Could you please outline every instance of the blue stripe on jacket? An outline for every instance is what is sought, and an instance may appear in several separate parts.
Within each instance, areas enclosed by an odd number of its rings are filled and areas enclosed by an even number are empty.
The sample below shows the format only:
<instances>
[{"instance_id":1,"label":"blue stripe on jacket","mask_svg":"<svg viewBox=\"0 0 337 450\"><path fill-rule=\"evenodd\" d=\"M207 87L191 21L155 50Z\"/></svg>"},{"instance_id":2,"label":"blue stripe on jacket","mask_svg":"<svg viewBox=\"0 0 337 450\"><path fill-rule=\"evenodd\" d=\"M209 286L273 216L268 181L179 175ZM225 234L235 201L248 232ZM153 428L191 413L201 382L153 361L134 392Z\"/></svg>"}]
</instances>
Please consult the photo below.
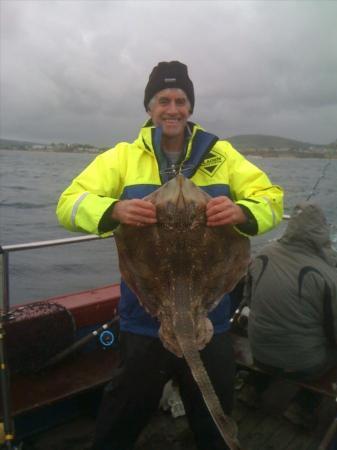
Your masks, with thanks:
<instances>
[{"instance_id":1,"label":"blue stripe on jacket","mask_svg":"<svg viewBox=\"0 0 337 450\"><path fill-rule=\"evenodd\" d=\"M141 184L137 185L133 185L125 187L122 193L121 198L123 200L127 199L142 198L150 194L160 187L160 186L153 184ZM223 196L227 196L231 199L230 189L227 184L213 184L215 185L201 186L199 187L212 197Z\"/></svg>"}]
</instances>

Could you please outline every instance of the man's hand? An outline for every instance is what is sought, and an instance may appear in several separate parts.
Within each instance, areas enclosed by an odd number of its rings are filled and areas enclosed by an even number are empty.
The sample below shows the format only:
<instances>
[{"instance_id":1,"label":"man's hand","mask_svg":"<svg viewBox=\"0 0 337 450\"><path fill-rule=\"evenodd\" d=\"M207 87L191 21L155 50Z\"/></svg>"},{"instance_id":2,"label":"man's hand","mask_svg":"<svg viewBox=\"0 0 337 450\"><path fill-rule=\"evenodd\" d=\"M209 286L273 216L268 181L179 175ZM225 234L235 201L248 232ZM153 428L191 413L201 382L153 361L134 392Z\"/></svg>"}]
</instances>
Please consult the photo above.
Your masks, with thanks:
<instances>
[{"instance_id":1,"label":"man's hand","mask_svg":"<svg viewBox=\"0 0 337 450\"><path fill-rule=\"evenodd\" d=\"M133 199L131 200L122 200L117 202L114 207L112 213L112 219L121 223L136 226L145 226L153 224L157 222L156 215L156 210L154 205L150 202L145 200L139 199Z\"/></svg>"},{"instance_id":2,"label":"man's hand","mask_svg":"<svg viewBox=\"0 0 337 450\"><path fill-rule=\"evenodd\" d=\"M248 219L240 207L231 201L228 197L224 196L220 196L211 199L208 203L206 208L207 224L209 226L218 226L227 224L234 225L245 223Z\"/></svg>"}]
</instances>

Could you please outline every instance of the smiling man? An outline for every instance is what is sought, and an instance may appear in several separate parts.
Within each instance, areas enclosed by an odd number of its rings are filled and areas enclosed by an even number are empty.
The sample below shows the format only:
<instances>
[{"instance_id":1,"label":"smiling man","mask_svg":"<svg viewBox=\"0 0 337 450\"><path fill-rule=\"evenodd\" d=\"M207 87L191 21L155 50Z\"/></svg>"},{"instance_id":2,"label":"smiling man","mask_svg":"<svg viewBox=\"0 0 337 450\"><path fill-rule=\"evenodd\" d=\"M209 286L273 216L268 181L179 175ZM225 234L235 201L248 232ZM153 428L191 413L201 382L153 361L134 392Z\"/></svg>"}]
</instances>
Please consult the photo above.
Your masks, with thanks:
<instances>
[{"instance_id":1,"label":"smiling man","mask_svg":"<svg viewBox=\"0 0 337 450\"><path fill-rule=\"evenodd\" d=\"M176 151L183 147L184 141L184 132L190 113L190 103L185 93L180 89L175 89L169 88L161 91L153 97L152 101L150 102L148 111L154 124L158 127L162 127L163 135L162 148L168 151Z\"/></svg>"},{"instance_id":2,"label":"smiling man","mask_svg":"<svg viewBox=\"0 0 337 450\"><path fill-rule=\"evenodd\" d=\"M233 225L239 232L248 236L265 233L275 227L281 219L283 211L283 192L281 188L272 184L266 174L248 161L229 144L189 120L194 108L195 101L193 84L189 77L186 65L176 61L159 63L152 71L145 89L144 106L150 118L142 128L137 139L132 143L122 143L100 155L81 173L61 195L57 209L59 222L69 230L100 234L111 233L119 223L137 226L146 226L156 223L156 213L154 205L142 199L180 172L213 197L206 206L207 226ZM158 337L159 323L143 309L135 295L122 280L119 309L122 364L114 374L111 382L106 388L98 417L93 450L131 450L139 434L157 408L164 384L173 376L177 380L185 408L198 450L223 450L227 449L212 420L186 363L165 349ZM232 409L235 365L229 334L229 322L230 300L227 294L209 315L214 327L214 337L200 354L225 413L229 415Z\"/></svg>"}]
</instances>

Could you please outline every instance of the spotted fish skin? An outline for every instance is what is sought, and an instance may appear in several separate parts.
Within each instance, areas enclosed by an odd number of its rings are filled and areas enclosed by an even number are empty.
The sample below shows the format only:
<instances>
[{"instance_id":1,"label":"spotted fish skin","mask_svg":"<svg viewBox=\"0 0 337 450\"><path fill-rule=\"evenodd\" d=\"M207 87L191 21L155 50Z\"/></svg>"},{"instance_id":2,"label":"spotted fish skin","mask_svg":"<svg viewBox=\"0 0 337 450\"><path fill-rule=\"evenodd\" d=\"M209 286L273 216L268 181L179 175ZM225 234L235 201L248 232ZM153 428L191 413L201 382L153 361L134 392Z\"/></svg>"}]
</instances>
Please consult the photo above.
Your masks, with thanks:
<instances>
[{"instance_id":1,"label":"spotted fish skin","mask_svg":"<svg viewBox=\"0 0 337 450\"><path fill-rule=\"evenodd\" d=\"M206 206L211 197L199 188L190 180L180 174L176 177L145 198L156 206L157 224L145 227L119 226L115 233L115 238L119 256L120 271L124 280L134 292L145 309L160 322L159 336L166 348L178 356L185 358L201 391L207 406L220 432L230 449L240 449L236 437L236 427L232 419L225 415L201 360L199 350L203 349L213 336L213 326L207 316L209 311L215 308L225 293L231 291L246 272L250 257L250 246L248 238L241 235L231 226L207 227L206 222Z\"/></svg>"}]
</instances>

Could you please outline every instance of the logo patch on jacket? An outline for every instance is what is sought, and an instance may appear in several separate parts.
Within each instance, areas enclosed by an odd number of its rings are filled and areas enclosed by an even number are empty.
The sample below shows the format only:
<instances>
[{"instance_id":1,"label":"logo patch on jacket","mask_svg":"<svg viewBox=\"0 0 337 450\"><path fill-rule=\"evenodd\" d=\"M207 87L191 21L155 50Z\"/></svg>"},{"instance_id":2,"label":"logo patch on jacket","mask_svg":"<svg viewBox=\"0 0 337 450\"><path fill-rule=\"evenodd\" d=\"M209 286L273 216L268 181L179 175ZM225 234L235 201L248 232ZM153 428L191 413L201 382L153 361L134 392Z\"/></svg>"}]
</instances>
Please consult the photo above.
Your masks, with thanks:
<instances>
[{"instance_id":1,"label":"logo patch on jacket","mask_svg":"<svg viewBox=\"0 0 337 450\"><path fill-rule=\"evenodd\" d=\"M208 175L212 177L220 167L222 165L226 158L225 157L214 150L211 150L208 156L202 163L200 166L200 170Z\"/></svg>"}]
</instances>

